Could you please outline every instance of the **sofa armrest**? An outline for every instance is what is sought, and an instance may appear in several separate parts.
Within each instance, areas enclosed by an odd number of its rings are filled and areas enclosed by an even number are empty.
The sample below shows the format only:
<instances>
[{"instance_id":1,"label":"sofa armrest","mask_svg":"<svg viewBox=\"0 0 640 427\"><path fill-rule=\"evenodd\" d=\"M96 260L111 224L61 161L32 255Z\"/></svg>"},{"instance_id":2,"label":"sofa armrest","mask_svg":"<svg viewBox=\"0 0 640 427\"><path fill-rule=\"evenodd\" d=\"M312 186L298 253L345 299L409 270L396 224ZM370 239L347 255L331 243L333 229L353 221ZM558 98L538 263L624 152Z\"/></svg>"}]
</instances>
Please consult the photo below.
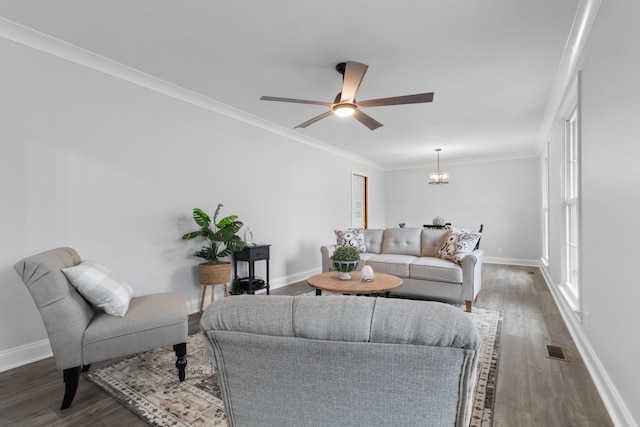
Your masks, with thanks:
<instances>
[{"instance_id":1,"label":"sofa armrest","mask_svg":"<svg viewBox=\"0 0 640 427\"><path fill-rule=\"evenodd\" d=\"M320 247L322 259L322 273L330 272L331 261L330 257L334 254L333 253L337 246L337 244L331 244L325 245Z\"/></svg>"},{"instance_id":2,"label":"sofa armrest","mask_svg":"<svg viewBox=\"0 0 640 427\"><path fill-rule=\"evenodd\" d=\"M463 285L462 296L465 301L474 301L482 286L481 279L481 271L483 255L483 250L477 249L467 255L462 259L463 279Z\"/></svg>"}]
</instances>

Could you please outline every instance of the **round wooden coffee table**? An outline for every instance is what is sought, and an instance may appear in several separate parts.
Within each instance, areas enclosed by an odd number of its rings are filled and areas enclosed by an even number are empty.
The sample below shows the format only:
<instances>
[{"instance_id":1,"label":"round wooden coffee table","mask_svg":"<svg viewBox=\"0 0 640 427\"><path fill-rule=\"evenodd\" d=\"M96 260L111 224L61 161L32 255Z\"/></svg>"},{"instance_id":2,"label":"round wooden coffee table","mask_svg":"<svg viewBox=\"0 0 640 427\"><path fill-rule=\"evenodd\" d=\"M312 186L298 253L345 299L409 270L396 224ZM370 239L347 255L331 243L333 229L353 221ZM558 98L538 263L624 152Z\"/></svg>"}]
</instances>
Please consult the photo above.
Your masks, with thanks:
<instances>
[{"instance_id":1,"label":"round wooden coffee table","mask_svg":"<svg viewBox=\"0 0 640 427\"><path fill-rule=\"evenodd\" d=\"M381 273L375 273L373 282L366 282L361 280L361 273L357 271L350 272L351 280L340 280L340 272L334 271L325 273L314 275L307 279L307 283L312 287L316 289L316 295L321 295L322 290L332 292L361 295L365 294L384 293L388 298L390 290L400 287L403 283L402 279L392 275Z\"/></svg>"}]
</instances>

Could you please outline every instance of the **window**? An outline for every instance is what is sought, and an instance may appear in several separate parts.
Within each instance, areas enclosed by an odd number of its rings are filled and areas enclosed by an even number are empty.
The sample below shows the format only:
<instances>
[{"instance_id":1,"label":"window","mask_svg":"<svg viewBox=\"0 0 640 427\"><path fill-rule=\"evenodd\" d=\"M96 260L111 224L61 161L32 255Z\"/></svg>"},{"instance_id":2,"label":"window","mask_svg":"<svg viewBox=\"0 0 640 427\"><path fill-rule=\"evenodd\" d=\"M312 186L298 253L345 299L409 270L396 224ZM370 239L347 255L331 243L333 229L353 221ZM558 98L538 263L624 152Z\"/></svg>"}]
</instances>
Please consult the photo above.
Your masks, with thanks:
<instances>
[{"instance_id":1,"label":"window","mask_svg":"<svg viewBox=\"0 0 640 427\"><path fill-rule=\"evenodd\" d=\"M580 279L579 239L580 221L579 209L580 205L579 154L580 143L578 111L576 107L571 113L565 124L564 159L564 206L565 216L564 223L565 227L564 234L564 280L565 290L570 301L576 309L579 307Z\"/></svg>"},{"instance_id":2,"label":"window","mask_svg":"<svg viewBox=\"0 0 640 427\"><path fill-rule=\"evenodd\" d=\"M549 165L548 142L543 153L541 163L541 190L542 220L542 262L547 266L549 266L550 227L549 206Z\"/></svg>"}]
</instances>

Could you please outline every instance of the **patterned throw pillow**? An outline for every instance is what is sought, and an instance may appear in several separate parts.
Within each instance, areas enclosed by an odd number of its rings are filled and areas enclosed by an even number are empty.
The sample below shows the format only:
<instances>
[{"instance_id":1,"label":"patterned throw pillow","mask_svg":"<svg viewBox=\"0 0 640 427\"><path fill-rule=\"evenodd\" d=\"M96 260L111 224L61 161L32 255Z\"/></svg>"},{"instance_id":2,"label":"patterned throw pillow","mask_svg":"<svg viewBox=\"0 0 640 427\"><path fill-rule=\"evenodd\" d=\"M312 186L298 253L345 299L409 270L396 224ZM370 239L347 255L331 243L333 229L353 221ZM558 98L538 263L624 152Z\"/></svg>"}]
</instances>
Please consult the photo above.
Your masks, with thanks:
<instances>
[{"instance_id":1,"label":"patterned throw pillow","mask_svg":"<svg viewBox=\"0 0 640 427\"><path fill-rule=\"evenodd\" d=\"M96 306L100 307L108 314L115 316L123 317L126 313L128 309L130 300L133 295L133 289L125 283L114 277L108 269L92 261L84 261L76 266L67 268L61 268L67 278L83 297Z\"/></svg>"},{"instance_id":2,"label":"patterned throw pillow","mask_svg":"<svg viewBox=\"0 0 640 427\"><path fill-rule=\"evenodd\" d=\"M362 253L367 252L365 242L364 229L360 228L349 228L351 229L339 230L334 230L336 236L337 246L352 246L358 249Z\"/></svg>"},{"instance_id":3,"label":"patterned throw pillow","mask_svg":"<svg viewBox=\"0 0 640 427\"><path fill-rule=\"evenodd\" d=\"M449 232L442 246L438 251L438 256L441 258L456 262L461 265L462 259L474 249L481 236L481 233L465 230L452 229Z\"/></svg>"}]
</instances>

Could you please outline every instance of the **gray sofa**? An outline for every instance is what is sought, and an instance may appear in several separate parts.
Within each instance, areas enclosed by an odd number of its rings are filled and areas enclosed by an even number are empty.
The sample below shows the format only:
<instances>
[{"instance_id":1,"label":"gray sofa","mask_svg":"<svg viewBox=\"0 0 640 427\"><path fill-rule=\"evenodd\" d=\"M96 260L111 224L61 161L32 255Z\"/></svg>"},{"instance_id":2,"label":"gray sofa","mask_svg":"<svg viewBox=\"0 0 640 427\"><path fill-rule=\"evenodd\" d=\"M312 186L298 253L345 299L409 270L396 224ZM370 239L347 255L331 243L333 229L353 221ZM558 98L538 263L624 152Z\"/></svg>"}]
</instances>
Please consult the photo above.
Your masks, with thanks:
<instances>
[{"instance_id":1,"label":"gray sofa","mask_svg":"<svg viewBox=\"0 0 640 427\"><path fill-rule=\"evenodd\" d=\"M374 271L394 275L403 279L403 285L391 292L392 296L411 298L465 302L467 311L472 312L472 303L476 300L481 287L481 271L483 251L476 248L462 259L461 264L438 257L438 251L442 246L450 230L444 229L414 228L390 228L386 229L364 229L366 252L360 254L361 259L358 269L370 264ZM321 246L322 262L322 272L334 270L331 258L337 244Z\"/></svg>"},{"instance_id":2,"label":"gray sofa","mask_svg":"<svg viewBox=\"0 0 640 427\"><path fill-rule=\"evenodd\" d=\"M477 362L481 342L479 334L468 316L459 308L436 302L345 296L325 297L303 296L237 296L216 301L206 308L200 322L211 360L217 370L229 426L419 426L468 426L476 378Z\"/></svg>"}]
</instances>

